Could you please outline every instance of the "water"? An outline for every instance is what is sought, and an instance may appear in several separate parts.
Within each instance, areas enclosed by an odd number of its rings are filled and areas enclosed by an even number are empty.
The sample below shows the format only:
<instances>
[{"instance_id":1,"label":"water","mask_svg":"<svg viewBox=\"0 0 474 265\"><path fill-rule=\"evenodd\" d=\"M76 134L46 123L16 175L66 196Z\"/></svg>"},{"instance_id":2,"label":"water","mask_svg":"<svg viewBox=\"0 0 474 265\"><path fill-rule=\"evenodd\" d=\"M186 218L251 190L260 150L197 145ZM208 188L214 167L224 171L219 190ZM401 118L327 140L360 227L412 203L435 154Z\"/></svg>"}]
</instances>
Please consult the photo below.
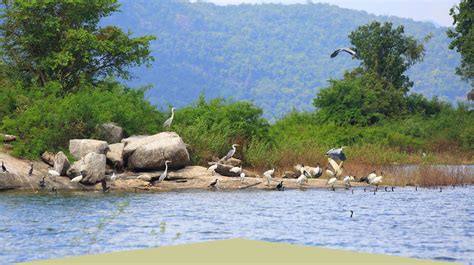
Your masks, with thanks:
<instances>
[{"instance_id":1,"label":"water","mask_svg":"<svg viewBox=\"0 0 474 265\"><path fill-rule=\"evenodd\" d=\"M242 191L226 192L194 191L147 194L120 194L80 193L54 196L50 195L8 193L0 194L0 264L68 256L171 245L220 239L243 238L385 254L409 257L474 263L474 187L465 188L446 188L442 192L426 189L396 188L394 192L380 191L375 195L357 188L353 195L350 191L340 190L334 192L324 189L276 191ZM350 210L354 210L354 217L350 218ZM120 213L118 204L124 207Z\"/></svg>"}]
</instances>

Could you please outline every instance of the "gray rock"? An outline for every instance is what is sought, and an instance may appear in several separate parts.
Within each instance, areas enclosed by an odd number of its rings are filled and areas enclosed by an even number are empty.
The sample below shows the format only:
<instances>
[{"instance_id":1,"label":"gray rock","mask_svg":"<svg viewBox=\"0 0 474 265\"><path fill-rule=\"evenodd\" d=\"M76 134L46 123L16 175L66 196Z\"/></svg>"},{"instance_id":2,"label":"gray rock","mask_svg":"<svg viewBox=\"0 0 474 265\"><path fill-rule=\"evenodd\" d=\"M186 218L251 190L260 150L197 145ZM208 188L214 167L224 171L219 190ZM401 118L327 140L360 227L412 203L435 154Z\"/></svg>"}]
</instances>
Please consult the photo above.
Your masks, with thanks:
<instances>
[{"instance_id":1,"label":"gray rock","mask_svg":"<svg viewBox=\"0 0 474 265\"><path fill-rule=\"evenodd\" d=\"M299 174L298 174L293 171L285 171L282 176L282 178L298 178L300 174L300 173L301 172L297 171Z\"/></svg>"},{"instance_id":2,"label":"gray rock","mask_svg":"<svg viewBox=\"0 0 474 265\"><path fill-rule=\"evenodd\" d=\"M84 173L84 177L81 183L86 184L95 184L105 178L106 164L106 157L104 154L100 154L93 152L91 152L79 160L74 163L70 168L67 173L70 178L77 176L82 172Z\"/></svg>"},{"instance_id":3,"label":"gray rock","mask_svg":"<svg viewBox=\"0 0 474 265\"><path fill-rule=\"evenodd\" d=\"M123 136L123 128L114 123L110 122L111 123L105 123L99 126L97 130L98 131L99 139L103 140L109 143L110 144L118 143L122 140Z\"/></svg>"},{"instance_id":4,"label":"gray rock","mask_svg":"<svg viewBox=\"0 0 474 265\"><path fill-rule=\"evenodd\" d=\"M41 157L42 161L49 165L50 166L54 166L54 161L55 155L52 153L47 151L45 152L41 155Z\"/></svg>"},{"instance_id":5,"label":"gray rock","mask_svg":"<svg viewBox=\"0 0 474 265\"><path fill-rule=\"evenodd\" d=\"M70 153L75 157L73 158L79 159L83 157L89 153L94 152L100 154L106 154L109 148L107 142L98 140L86 139L74 139L69 141L69 149Z\"/></svg>"},{"instance_id":6,"label":"gray rock","mask_svg":"<svg viewBox=\"0 0 474 265\"><path fill-rule=\"evenodd\" d=\"M232 167L236 167L240 165L241 164L241 160L235 158L231 158L227 160L223 160L219 161L220 164L227 165Z\"/></svg>"},{"instance_id":7,"label":"gray rock","mask_svg":"<svg viewBox=\"0 0 474 265\"><path fill-rule=\"evenodd\" d=\"M61 151L57 153L54 158L54 170L58 172L61 176L66 176L68 170L70 166L70 163L66 155Z\"/></svg>"},{"instance_id":8,"label":"gray rock","mask_svg":"<svg viewBox=\"0 0 474 265\"><path fill-rule=\"evenodd\" d=\"M169 164L169 167L174 169L186 167L190 162L190 158L184 142L175 132L163 132L151 136L143 137L133 137L122 140L125 145L123 155L124 161L126 161L127 167L133 170L147 170L160 169L164 168L164 162L167 160L173 161Z\"/></svg>"},{"instance_id":9,"label":"gray rock","mask_svg":"<svg viewBox=\"0 0 474 265\"><path fill-rule=\"evenodd\" d=\"M121 169L123 166L123 157L124 143L117 143L109 145L109 150L106 155L107 160L109 164L114 165L117 169Z\"/></svg>"}]
</instances>

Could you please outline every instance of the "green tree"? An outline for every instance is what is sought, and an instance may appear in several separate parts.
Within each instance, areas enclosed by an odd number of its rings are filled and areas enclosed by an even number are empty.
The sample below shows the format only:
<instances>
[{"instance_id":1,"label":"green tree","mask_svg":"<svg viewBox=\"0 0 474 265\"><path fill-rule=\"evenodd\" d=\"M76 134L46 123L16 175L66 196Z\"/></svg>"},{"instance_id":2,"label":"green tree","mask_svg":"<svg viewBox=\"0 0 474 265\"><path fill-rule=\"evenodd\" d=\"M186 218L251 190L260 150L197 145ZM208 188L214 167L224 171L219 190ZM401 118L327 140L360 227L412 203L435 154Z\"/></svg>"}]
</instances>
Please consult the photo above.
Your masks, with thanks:
<instances>
[{"instance_id":1,"label":"green tree","mask_svg":"<svg viewBox=\"0 0 474 265\"><path fill-rule=\"evenodd\" d=\"M41 87L45 87L47 82L54 81L61 83L63 92L73 91L77 89L82 81L96 82L107 76L115 76L126 79L131 77L128 67L149 63L153 59L150 55L149 46L154 37L150 36L131 38L131 32L123 32L120 28L112 26L100 27L98 24L101 18L105 17L118 10L119 6L116 0L106 1L61 1L57 0L49 1L13 1L3 0L3 9L0 16L1 59L3 64L10 68L10 73L14 73L28 84L37 83Z\"/></svg>"},{"instance_id":2,"label":"green tree","mask_svg":"<svg viewBox=\"0 0 474 265\"><path fill-rule=\"evenodd\" d=\"M448 48L455 50L461 54L461 65L456 69L456 73L467 80L473 80L474 76L474 0L462 0L459 4L450 10L450 14L453 18L454 29L448 29L447 34L452 40Z\"/></svg>"},{"instance_id":3,"label":"green tree","mask_svg":"<svg viewBox=\"0 0 474 265\"><path fill-rule=\"evenodd\" d=\"M364 73L369 71L373 71L381 78L406 94L413 84L405 73L409 68L417 62L422 60L424 55L424 46L420 43L410 36L406 36L404 32L404 26L392 27L392 23L386 21L383 25L379 22L375 21L372 23L358 27L356 30L350 33L349 37L358 57L361 61L361 65L353 71L356 73Z\"/></svg>"}]
</instances>

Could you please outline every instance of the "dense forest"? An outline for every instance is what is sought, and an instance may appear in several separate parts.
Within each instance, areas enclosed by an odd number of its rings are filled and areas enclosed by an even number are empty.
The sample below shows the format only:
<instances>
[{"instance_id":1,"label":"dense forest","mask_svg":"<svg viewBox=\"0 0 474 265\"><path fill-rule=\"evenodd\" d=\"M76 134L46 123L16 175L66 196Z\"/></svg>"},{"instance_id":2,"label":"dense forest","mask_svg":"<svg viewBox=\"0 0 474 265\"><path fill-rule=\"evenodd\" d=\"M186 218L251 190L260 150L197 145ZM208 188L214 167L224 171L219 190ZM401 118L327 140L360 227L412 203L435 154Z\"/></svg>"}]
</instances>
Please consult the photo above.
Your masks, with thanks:
<instances>
[{"instance_id":1,"label":"dense forest","mask_svg":"<svg viewBox=\"0 0 474 265\"><path fill-rule=\"evenodd\" d=\"M425 44L426 51L423 62L416 64L408 73L414 84L412 91L424 94L429 98L436 96L453 103L464 98L470 86L454 73L460 59L459 53L448 49L449 41L444 27L436 27L430 23L392 17L374 16L362 11L349 10L326 4L312 4L284 5L278 4L223 6L200 2L194 3L173 0L145 1L121 0L121 12L104 19L102 23L116 25L133 31L137 36L147 34L157 36L157 40L151 43L152 54L155 59L150 70L142 66L133 72L137 78L129 84L136 85L154 85L148 93L151 102L160 106L173 105L181 108L196 100L199 94L204 93L206 98L219 97L250 100L264 110L264 116L273 120L282 116L292 110L311 110L313 99L319 90L327 85L329 79L338 79L347 71L359 64L349 56L342 56L332 59L328 57L334 49L349 44L348 34L359 26L374 20L391 21L396 25L404 25L407 33L422 42L427 35L433 36Z\"/></svg>"}]
</instances>

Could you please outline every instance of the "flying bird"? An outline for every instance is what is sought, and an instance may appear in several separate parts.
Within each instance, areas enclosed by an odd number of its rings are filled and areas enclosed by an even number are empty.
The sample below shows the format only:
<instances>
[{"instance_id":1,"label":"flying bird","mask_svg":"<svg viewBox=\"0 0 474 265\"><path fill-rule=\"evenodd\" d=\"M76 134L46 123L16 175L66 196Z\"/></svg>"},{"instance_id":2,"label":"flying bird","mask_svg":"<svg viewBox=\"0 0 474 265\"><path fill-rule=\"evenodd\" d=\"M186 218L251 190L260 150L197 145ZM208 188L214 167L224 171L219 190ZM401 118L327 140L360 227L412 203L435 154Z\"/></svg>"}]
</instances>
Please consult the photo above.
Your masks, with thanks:
<instances>
[{"instance_id":1,"label":"flying bird","mask_svg":"<svg viewBox=\"0 0 474 265\"><path fill-rule=\"evenodd\" d=\"M349 54L353 57L357 58L357 53L353 50L349 48L345 47L343 48L339 48L333 51L331 55L329 56L332 58L336 57L340 52L345 52Z\"/></svg>"},{"instance_id":2,"label":"flying bird","mask_svg":"<svg viewBox=\"0 0 474 265\"><path fill-rule=\"evenodd\" d=\"M329 150L326 154L326 156L328 156L332 158L337 160L344 161L347 159L344 153L343 152L343 148L344 150L345 146L340 147L342 148L333 148Z\"/></svg>"},{"instance_id":3,"label":"flying bird","mask_svg":"<svg viewBox=\"0 0 474 265\"><path fill-rule=\"evenodd\" d=\"M166 128L166 127L169 128L171 127L172 122L174 118L174 110L177 108L172 107L171 109L171 113L172 113L170 118L169 118L163 123L163 127Z\"/></svg>"},{"instance_id":4,"label":"flying bird","mask_svg":"<svg viewBox=\"0 0 474 265\"><path fill-rule=\"evenodd\" d=\"M336 177L338 178L342 175L343 171L343 167L342 166L343 162L341 161L338 165L336 161L329 157L328 160L329 163L333 169Z\"/></svg>"}]
</instances>

